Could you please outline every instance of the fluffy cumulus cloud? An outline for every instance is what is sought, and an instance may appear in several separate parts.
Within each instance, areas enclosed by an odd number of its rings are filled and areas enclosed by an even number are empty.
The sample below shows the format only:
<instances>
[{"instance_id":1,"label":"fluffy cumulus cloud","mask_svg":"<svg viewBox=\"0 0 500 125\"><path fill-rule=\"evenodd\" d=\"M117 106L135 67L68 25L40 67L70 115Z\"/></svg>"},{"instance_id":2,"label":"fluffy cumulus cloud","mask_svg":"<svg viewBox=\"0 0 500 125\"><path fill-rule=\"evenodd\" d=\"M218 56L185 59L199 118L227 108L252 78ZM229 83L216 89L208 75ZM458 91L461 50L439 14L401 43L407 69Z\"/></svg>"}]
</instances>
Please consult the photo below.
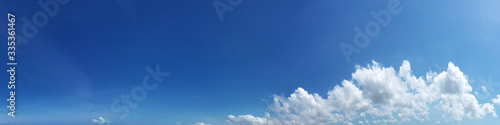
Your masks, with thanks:
<instances>
[{"instance_id":1,"label":"fluffy cumulus cloud","mask_svg":"<svg viewBox=\"0 0 500 125\"><path fill-rule=\"evenodd\" d=\"M492 99L492 101L495 105L496 104L500 106L500 95L497 95L496 98Z\"/></svg>"},{"instance_id":2,"label":"fluffy cumulus cloud","mask_svg":"<svg viewBox=\"0 0 500 125\"><path fill-rule=\"evenodd\" d=\"M469 85L467 76L456 66L450 62L446 71L438 72L429 71L425 77L417 77L413 75L409 61L404 60L398 71L392 67L384 67L380 64L374 61L365 67L357 65L354 73L352 73L352 79L348 80L344 80L327 93L327 97L322 97L316 93L310 93L300 87L288 97L274 95L273 102L269 107L273 114L265 113L264 117L258 117L251 115L228 116L227 123L233 125L305 125L309 124L322 125L333 123L354 124L352 123L360 124L401 123L413 120L422 121L429 120L429 108L435 108L454 119L460 121L464 118L475 119L479 119L491 114L492 117L497 117L493 105L489 103L480 104L472 93L472 87ZM500 105L500 96L492 102Z\"/></svg>"}]
</instances>

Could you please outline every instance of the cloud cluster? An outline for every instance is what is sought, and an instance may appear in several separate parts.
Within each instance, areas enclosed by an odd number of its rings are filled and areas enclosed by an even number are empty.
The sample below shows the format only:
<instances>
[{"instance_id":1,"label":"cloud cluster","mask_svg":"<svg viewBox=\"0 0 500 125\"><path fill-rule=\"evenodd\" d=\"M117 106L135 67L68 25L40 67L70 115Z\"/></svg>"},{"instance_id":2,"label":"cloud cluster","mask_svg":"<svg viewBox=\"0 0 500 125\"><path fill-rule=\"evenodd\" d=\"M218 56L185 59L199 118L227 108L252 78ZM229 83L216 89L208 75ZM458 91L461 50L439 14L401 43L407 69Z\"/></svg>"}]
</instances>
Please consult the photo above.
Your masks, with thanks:
<instances>
[{"instance_id":1,"label":"cloud cluster","mask_svg":"<svg viewBox=\"0 0 500 125\"><path fill-rule=\"evenodd\" d=\"M333 89L329 91L325 99L316 93L310 93L300 87L288 97L274 95L273 102L269 107L273 114L265 113L265 117L257 117L250 115L228 116L227 123L237 125L277 125L306 124L325 125L331 123L357 124L400 123L413 120L422 121L428 120L429 108L436 108L448 115L455 120L463 120L464 117L472 119L482 118L489 114L496 118L496 114L493 105L489 103L480 104L472 93L472 88L468 83L468 79L459 68L450 62L446 71L440 73L429 71L424 78L413 76L409 61L404 60L398 72L392 67L384 67L374 61L365 67L357 65L351 80L343 80L341 86L337 85ZM370 121L366 120L368 116L372 116ZM497 99L492 102L500 103Z\"/></svg>"}]
</instances>

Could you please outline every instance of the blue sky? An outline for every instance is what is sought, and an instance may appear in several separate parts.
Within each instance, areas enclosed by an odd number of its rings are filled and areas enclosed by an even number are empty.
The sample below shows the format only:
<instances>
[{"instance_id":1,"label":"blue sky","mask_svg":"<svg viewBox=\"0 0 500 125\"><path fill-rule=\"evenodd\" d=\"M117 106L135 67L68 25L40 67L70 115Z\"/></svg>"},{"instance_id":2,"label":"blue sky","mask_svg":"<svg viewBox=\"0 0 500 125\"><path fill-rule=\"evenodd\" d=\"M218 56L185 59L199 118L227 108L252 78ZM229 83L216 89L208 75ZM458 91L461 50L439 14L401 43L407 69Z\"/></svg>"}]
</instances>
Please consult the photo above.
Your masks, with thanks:
<instances>
[{"instance_id":1,"label":"blue sky","mask_svg":"<svg viewBox=\"0 0 500 125\"><path fill-rule=\"evenodd\" d=\"M406 59L411 65L412 75L425 77L430 70L437 73L455 71L448 65L450 61L464 74L472 90L465 92L475 96L479 104L491 103L497 111L500 105L491 101L500 91L500 65L500 33L500 2L491 0L483 1L458 1L400 0L401 12L393 15L387 26L380 28L379 34L371 38L371 42L358 53L352 54L348 63L339 45L343 42L353 46L354 26L364 28L367 23L375 20L368 12L386 10L389 0L379 1L358 0L349 2L325 0L306 1L292 0L285 1L243 0L241 4L232 7L234 11L226 11L221 21L211 1L179 0L164 1L112 0L101 1L97 0L79 1L73 0L65 4L58 4L59 10L55 16L49 17L46 25L37 28L39 32L26 43L18 44L17 99L17 115L14 119L7 115L7 108L0 109L6 115L0 115L0 121L9 124L98 124L91 121L100 117L114 124L194 124L198 122L215 125L227 124L228 116L252 115L263 119L266 111L272 114L270 119L279 120L278 113L272 111L274 95L283 96L283 102L301 87L310 94L316 93L327 101L328 93L338 85L342 87L343 80L355 80L353 84L365 92L361 82L357 82L352 76L357 70L356 65L363 67L376 65L371 60L380 63L380 67L393 67L397 74ZM142 84L143 77L149 73L144 68L148 66L155 68L158 63L162 71L171 73L155 89L147 91L146 99L138 104L124 120L118 119L122 113L113 112L110 108L111 103L123 94L129 94L134 87ZM428 103L429 119L423 122L429 124L473 124L479 123L490 124L499 122L499 118L492 117L492 112L475 119L464 116L462 121L450 118L447 111L440 111L436 106L440 99ZM31 21L34 14L44 11L36 1L1 1L0 7L3 13L12 12L17 16L18 36L24 36L22 16ZM406 124L422 124L417 120L413 119ZM0 89L7 99L8 89ZM481 92L481 86L485 86L489 92ZM326 122L330 124L343 124L347 122ZM350 121L356 125L361 118ZM8 77L2 77L2 81L8 81ZM0 20L5 25L8 20ZM219 0L228 5L225 0Z\"/></svg>"}]
</instances>

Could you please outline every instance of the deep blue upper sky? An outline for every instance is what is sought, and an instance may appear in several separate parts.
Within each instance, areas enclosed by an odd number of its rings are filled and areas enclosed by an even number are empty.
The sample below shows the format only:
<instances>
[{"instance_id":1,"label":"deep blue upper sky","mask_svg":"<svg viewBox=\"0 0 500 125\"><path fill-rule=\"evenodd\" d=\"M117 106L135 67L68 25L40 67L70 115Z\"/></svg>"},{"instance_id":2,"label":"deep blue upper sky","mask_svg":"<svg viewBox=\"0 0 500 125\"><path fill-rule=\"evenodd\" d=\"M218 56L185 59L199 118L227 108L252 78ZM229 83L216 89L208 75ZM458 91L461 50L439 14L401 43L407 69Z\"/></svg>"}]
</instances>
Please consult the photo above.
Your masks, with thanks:
<instances>
[{"instance_id":1,"label":"deep blue upper sky","mask_svg":"<svg viewBox=\"0 0 500 125\"><path fill-rule=\"evenodd\" d=\"M370 44L361 49L361 53L351 55L352 61L348 63L338 45L343 42L353 45L354 26L364 27L367 22L374 20L369 13L372 10L377 11L387 8L387 1L371 1L367 0L347 1L316 0L312 1L288 0L273 1L263 0L245 0L232 11L224 13L224 21L220 20L211 1L183 0L153 0L149 1L127 0L91 0L81 1L73 0L65 5L60 5L58 14L49 18L47 25L39 28L39 33L27 43L19 45L17 79L17 116L14 120L7 115L7 108L0 109L6 115L0 115L0 121L27 124L91 124L91 120L102 117L112 120L114 124L193 124L197 122L216 124L224 124L228 115L238 115L247 114L262 116L271 102L273 94L288 96L297 88L301 87L312 93L317 93L325 97L327 92L344 79L350 79L356 64L364 66L374 60L386 66L400 67L402 60L410 60L415 76L424 76L427 71L431 70L439 72L446 70L448 62L453 62L470 78L472 88L477 90L479 78L493 75L493 81L500 81L499 65L500 57L500 1L463 1L401 0L402 12L393 16L390 25L381 28L380 34L372 38ZM134 86L141 85L142 79L148 72L144 69L147 65L153 67L160 64L160 69L171 74L155 89L147 92L147 98L138 105L125 120L118 120L119 113L113 113L110 109L110 104L122 94L129 93ZM1 13L14 12L17 17L19 33L23 24L21 17L27 17L30 21L34 13L43 10L36 1L0 1ZM499 122L489 116L483 121L490 122ZM7 96L8 90L4 87L0 92ZM488 102L493 96L485 100L479 100L480 103ZM464 123L481 121L465 120ZM7 24L7 20L1 20L0 23ZM3 81L8 81L7 77L1 77Z\"/></svg>"}]
</instances>

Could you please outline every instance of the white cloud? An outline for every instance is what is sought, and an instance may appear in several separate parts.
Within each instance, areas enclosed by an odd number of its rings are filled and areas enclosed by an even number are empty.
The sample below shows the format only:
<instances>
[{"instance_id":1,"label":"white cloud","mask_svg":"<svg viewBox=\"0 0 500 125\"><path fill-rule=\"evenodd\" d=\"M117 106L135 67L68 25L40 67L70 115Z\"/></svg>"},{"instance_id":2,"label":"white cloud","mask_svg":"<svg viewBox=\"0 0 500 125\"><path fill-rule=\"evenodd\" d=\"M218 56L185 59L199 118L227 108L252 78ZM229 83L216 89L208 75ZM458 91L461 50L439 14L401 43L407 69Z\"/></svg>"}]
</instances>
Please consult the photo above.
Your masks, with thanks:
<instances>
[{"instance_id":1,"label":"white cloud","mask_svg":"<svg viewBox=\"0 0 500 125\"><path fill-rule=\"evenodd\" d=\"M498 98L493 98L492 101L493 103L499 105L500 107L500 95L495 96Z\"/></svg>"},{"instance_id":2,"label":"white cloud","mask_svg":"<svg viewBox=\"0 0 500 125\"><path fill-rule=\"evenodd\" d=\"M469 85L467 76L463 74L457 66L450 62L446 71L440 73L429 71L424 78L413 76L409 61L405 60L399 68L399 73L392 67L384 67L380 64L374 61L365 67L357 65L351 80L342 80L341 86L337 85L327 93L327 98L322 97L316 93L310 93L300 87L288 97L279 96L275 95L273 101L269 108L273 113L273 117L267 112L264 117L257 117L250 115L228 116L228 124L243 125L268 125L309 124L324 125L332 123L337 123L352 124L351 122L359 118L365 117L369 115L373 117L372 124L385 123L405 122L413 120L422 121L429 120L429 105L447 113L456 120L461 120L465 117L472 119L482 118L489 114L496 118L496 114L493 105L489 103L480 104L472 93L472 87ZM500 95L497 99L492 99L493 102L500 105ZM358 120L358 124L369 123L365 118L365 122Z\"/></svg>"},{"instance_id":3,"label":"white cloud","mask_svg":"<svg viewBox=\"0 0 500 125\"><path fill-rule=\"evenodd\" d=\"M441 100L438 106L440 109L445 111L449 113L451 117L457 120L462 120L464 115L468 115L466 116L473 119L477 118L481 118L487 114L491 113L492 115L496 115L493 106L489 103L482 104L478 104L478 102L474 95L470 93L472 91L472 87L468 84L467 77L460 70L460 69L450 62L448 65L447 71L441 73L433 79L434 83L431 84L436 84L440 87L441 95L440 94Z\"/></svg>"},{"instance_id":4,"label":"white cloud","mask_svg":"<svg viewBox=\"0 0 500 125\"><path fill-rule=\"evenodd\" d=\"M102 117L97 118L99 119L92 119L92 122L95 123L102 124L111 122L106 120Z\"/></svg>"},{"instance_id":5,"label":"white cloud","mask_svg":"<svg viewBox=\"0 0 500 125\"><path fill-rule=\"evenodd\" d=\"M471 91L472 91L472 87L468 84L467 77L460 70L460 69L450 62L448 65L448 67L447 71L443 71L443 72L438 74L433 80L433 84L436 84L439 88L443 94L458 94L467 93Z\"/></svg>"},{"instance_id":6,"label":"white cloud","mask_svg":"<svg viewBox=\"0 0 500 125\"><path fill-rule=\"evenodd\" d=\"M269 113L266 113L264 117L255 117L251 115L242 115L235 117L237 116L229 115L228 118L227 123L230 125L267 125L281 125L282 123L276 119L272 118L271 118Z\"/></svg>"},{"instance_id":7,"label":"white cloud","mask_svg":"<svg viewBox=\"0 0 500 125\"><path fill-rule=\"evenodd\" d=\"M207 124L202 122L198 122L194 124L197 125L210 125L212 124Z\"/></svg>"},{"instance_id":8,"label":"white cloud","mask_svg":"<svg viewBox=\"0 0 500 125\"><path fill-rule=\"evenodd\" d=\"M330 101L331 105L327 106L323 106L323 107L327 107L331 106L335 111L344 111L346 119L354 119L354 117L358 115L357 111L362 110L369 108L369 100L363 98L362 96L363 92L357 87L349 81L344 80L342 84L343 87L338 86L338 85L334 87L334 89L328 92L328 99L325 101ZM365 113L360 113L360 116L363 117L365 116Z\"/></svg>"}]
</instances>

